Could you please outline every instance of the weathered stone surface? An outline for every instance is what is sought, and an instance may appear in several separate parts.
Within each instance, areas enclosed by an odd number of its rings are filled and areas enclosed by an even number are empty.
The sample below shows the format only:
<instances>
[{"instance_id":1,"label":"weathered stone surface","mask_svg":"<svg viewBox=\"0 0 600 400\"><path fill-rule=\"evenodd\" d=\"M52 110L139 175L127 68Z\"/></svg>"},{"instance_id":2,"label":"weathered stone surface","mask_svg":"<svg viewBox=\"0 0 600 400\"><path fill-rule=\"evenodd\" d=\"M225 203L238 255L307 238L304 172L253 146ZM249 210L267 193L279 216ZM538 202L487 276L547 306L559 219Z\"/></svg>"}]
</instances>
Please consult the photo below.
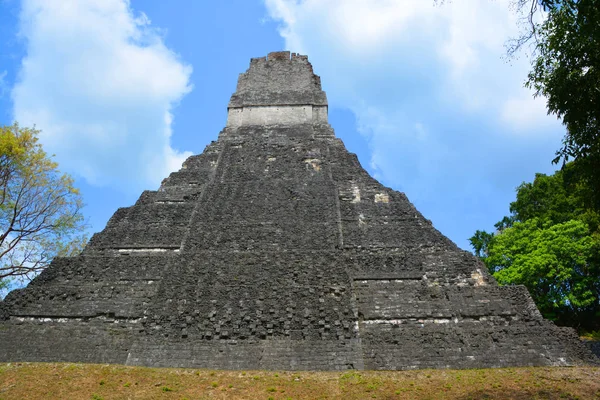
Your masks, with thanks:
<instances>
[{"instance_id":1,"label":"weathered stone surface","mask_svg":"<svg viewBox=\"0 0 600 400\"><path fill-rule=\"evenodd\" d=\"M584 341L584 342L589 349L598 357L600 357L600 341Z\"/></svg>"},{"instance_id":2,"label":"weathered stone surface","mask_svg":"<svg viewBox=\"0 0 600 400\"><path fill-rule=\"evenodd\" d=\"M321 370L502 367L524 365L574 365L597 362L591 351L581 344L573 332L543 320L524 287L499 287L476 257L461 250L432 226L401 193L388 189L369 176L326 123L326 97L306 57L282 52L252 60L249 70L240 76L237 92L230 99L228 125L201 155L189 157L181 169L165 179L158 191L144 191L134 206L117 210L103 231L94 236L80 257L58 259L26 288L10 293L0 305L0 361L80 361L140 365L240 369L316 369Z\"/></svg>"},{"instance_id":3,"label":"weathered stone surface","mask_svg":"<svg viewBox=\"0 0 600 400\"><path fill-rule=\"evenodd\" d=\"M251 59L250 67L247 72L240 74L236 92L232 96L229 104L229 108L248 106L306 105L327 106L326 96L321 87L320 78L313 73L312 65L308 62L308 57L288 52L274 52L265 57Z\"/></svg>"}]
</instances>

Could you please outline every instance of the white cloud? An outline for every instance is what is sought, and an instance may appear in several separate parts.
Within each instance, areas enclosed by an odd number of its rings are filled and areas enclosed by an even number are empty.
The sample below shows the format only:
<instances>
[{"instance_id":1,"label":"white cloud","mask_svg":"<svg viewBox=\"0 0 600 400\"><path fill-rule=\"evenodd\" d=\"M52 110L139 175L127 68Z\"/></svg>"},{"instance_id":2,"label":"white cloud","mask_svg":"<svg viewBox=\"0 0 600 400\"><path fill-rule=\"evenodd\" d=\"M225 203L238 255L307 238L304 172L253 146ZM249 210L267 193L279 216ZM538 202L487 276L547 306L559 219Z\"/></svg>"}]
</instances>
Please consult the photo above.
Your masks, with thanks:
<instances>
[{"instance_id":1,"label":"white cloud","mask_svg":"<svg viewBox=\"0 0 600 400\"><path fill-rule=\"evenodd\" d=\"M358 130L368 139L368 164L373 174L385 184L406 192L411 200L443 230L455 231L453 239L465 242L472 232L485 226L457 226L455 218L476 213L488 215L492 218L503 215L517 185L524 180L531 180L535 172L549 172L550 162L565 130L553 117L547 116L541 99L533 99L531 91L523 87L530 65L526 56L506 62L504 43L519 33L519 18L510 8L511 0L455 0L437 6L433 0L264 0L269 16L280 23L280 32L289 50L308 55L323 83L331 108L349 108L355 115Z\"/></svg>"},{"instance_id":2,"label":"white cloud","mask_svg":"<svg viewBox=\"0 0 600 400\"><path fill-rule=\"evenodd\" d=\"M530 131L542 128L553 129L556 125L557 121L555 117L547 117L546 97L538 97L532 100L530 96L525 96L521 95L507 99L503 105L501 112L501 117L516 133L520 133L524 131Z\"/></svg>"},{"instance_id":3,"label":"white cloud","mask_svg":"<svg viewBox=\"0 0 600 400\"><path fill-rule=\"evenodd\" d=\"M378 147L378 136L402 136L406 144L427 139L432 147L439 148L446 134L429 122L441 118L442 110L451 110L472 119L484 119L504 129L506 133L529 134L559 126L553 117L548 117L539 99L533 99L531 91L522 86L530 64L526 57L508 62L503 59L505 42L519 33L518 15L511 11L510 0L489 1L471 0L453 1L437 7L432 0L264 0L270 16L281 23L280 32L290 50L309 55L323 79L332 107L350 108L356 115L360 130L371 137L373 156L372 165L379 165L384 153L391 153L388 147ZM418 129L413 129L418 124L428 127L426 136Z\"/></svg>"},{"instance_id":4,"label":"white cloud","mask_svg":"<svg viewBox=\"0 0 600 400\"><path fill-rule=\"evenodd\" d=\"M18 81L13 89L14 117L22 125L35 125L42 130L42 141L48 153L56 154L61 169L84 176L90 183L114 185L133 190L157 185L168 172L178 168L190 152L178 152L170 146L171 126L171 110L191 88L190 81L191 67L181 62L173 51L166 47L158 30L152 27L145 14L135 15L127 0L23 0L20 18L20 30L27 43L27 54L22 63Z\"/></svg>"}]
</instances>

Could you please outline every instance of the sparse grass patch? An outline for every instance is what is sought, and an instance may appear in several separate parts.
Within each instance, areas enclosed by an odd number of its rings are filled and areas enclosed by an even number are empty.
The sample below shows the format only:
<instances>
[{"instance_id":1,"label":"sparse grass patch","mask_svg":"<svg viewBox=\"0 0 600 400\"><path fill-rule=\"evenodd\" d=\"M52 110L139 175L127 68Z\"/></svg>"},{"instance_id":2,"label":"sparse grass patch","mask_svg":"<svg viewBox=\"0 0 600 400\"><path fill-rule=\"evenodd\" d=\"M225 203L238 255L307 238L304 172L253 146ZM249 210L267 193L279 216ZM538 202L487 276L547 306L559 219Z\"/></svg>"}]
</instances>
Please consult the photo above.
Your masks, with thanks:
<instances>
[{"instance_id":1,"label":"sparse grass patch","mask_svg":"<svg viewBox=\"0 0 600 400\"><path fill-rule=\"evenodd\" d=\"M374 383L371 383L366 385L366 391L369 392L377 390L378 386L378 385Z\"/></svg>"},{"instance_id":2,"label":"sparse grass patch","mask_svg":"<svg viewBox=\"0 0 600 400\"><path fill-rule=\"evenodd\" d=\"M320 372L251 371L247 372L175 369L164 369L110 365L25 363L0 364L0 399L38 399L57 398L90 399L94 400L139 398L148 399L170 399L174 400L211 398L220 399L266 399L270 397L276 400L295 399L341 399L345 400L374 398L381 399L511 399L519 400L540 399L600 399L600 368L587 367L577 368L518 368L469 370L366 371Z\"/></svg>"}]
</instances>

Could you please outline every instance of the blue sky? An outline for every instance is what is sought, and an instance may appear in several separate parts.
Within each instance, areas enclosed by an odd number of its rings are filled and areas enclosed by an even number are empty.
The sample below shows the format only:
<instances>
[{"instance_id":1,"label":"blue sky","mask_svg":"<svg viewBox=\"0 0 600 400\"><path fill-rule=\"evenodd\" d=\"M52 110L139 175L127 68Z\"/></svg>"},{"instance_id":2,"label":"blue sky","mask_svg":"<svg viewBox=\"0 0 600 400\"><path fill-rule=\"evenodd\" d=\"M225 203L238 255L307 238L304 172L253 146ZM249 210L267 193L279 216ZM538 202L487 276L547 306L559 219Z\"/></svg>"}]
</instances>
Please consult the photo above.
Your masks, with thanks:
<instances>
[{"instance_id":1,"label":"blue sky","mask_svg":"<svg viewBox=\"0 0 600 400\"><path fill-rule=\"evenodd\" d=\"M170 171L177 170L188 155L200 153L225 125L227 101L234 91L238 74L247 70L250 58L285 49L308 55L328 94L330 123L351 152L356 152L363 166L385 185L403 192L436 227L463 248L469 249L468 239L476 229L489 229L506 214L520 182L531 181L536 172L552 173L555 168L550 162L565 130L554 117L546 115L544 99L535 99L523 85L530 63L525 55L509 62L503 59L505 40L519 33L519 17L509 11L508 0L460 0L439 5L423 0L225 0L217 2L200 1L122 0L0 0L0 124L36 125L42 132L42 141L47 151L54 154L62 169L74 176L87 205L84 210L92 233L101 230L117 208L132 205L143 189L156 189Z\"/></svg>"}]
</instances>

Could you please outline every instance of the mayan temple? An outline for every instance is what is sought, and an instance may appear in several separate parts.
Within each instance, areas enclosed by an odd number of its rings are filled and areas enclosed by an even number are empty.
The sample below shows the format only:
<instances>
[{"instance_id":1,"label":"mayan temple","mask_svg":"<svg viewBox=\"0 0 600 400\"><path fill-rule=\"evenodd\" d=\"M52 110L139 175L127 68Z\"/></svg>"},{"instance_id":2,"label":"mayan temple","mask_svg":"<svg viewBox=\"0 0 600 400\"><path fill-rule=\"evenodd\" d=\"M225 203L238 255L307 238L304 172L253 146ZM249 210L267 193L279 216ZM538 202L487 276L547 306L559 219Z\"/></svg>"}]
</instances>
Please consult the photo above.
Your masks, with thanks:
<instances>
[{"instance_id":1,"label":"mayan temple","mask_svg":"<svg viewBox=\"0 0 600 400\"><path fill-rule=\"evenodd\" d=\"M164 180L157 191L144 191L135 205L117 210L103 231L94 235L81 256L57 259L24 289L12 291L0 305L0 361L63 361L172 367L303 370L461 368L520 366L577 365L596 362L594 356L580 343L574 331L543 320L524 286L499 287L476 256L457 247L416 210L404 194L377 183L360 165L356 155L349 153L328 123L328 100L306 56L280 52L251 60L249 70L239 76L236 92L231 97L225 129L201 154L190 157L179 170Z\"/></svg>"}]
</instances>

